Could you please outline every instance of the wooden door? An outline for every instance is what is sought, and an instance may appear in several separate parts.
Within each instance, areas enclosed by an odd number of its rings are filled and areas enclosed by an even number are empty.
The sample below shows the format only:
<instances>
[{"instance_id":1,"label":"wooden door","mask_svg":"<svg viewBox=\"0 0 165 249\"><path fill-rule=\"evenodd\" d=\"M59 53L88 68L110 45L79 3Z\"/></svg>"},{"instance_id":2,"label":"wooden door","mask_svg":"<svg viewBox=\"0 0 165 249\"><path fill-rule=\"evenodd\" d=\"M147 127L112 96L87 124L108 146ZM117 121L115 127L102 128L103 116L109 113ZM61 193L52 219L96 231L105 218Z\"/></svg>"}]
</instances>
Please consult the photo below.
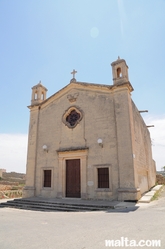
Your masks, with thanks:
<instances>
[{"instance_id":1,"label":"wooden door","mask_svg":"<svg viewBox=\"0 0 165 249\"><path fill-rule=\"evenodd\" d=\"M73 159L71 160L66 160L66 197L79 198L81 197L80 174L80 159Z\"/></svg>"}]
</instances>

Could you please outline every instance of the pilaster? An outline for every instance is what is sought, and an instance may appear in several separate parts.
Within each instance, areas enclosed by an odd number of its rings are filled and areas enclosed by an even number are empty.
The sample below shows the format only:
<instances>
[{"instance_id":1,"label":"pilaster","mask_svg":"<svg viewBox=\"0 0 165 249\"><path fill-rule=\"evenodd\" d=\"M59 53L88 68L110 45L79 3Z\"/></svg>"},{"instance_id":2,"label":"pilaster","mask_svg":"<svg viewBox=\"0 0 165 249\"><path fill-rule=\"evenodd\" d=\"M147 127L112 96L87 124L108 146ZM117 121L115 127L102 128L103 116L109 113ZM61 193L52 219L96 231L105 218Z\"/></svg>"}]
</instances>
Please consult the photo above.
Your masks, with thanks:
<instances>
[{"instance_id":1,"label":"pilaster","mask_svg":"<svg viewBox=\"0 0 165 249\"><path fill-rule=\"evenodd\" d=\"M38 125L39 113L39 109L40 108L36 107L30 110L30 122L29 129L28 146L27 161L26 170L26 185L23 191L23 197L26 198L31 197L35 195L35 174L36 169L37 147L37 141Z\"/></svg>"},{"instance_id":2,"label":"pilaster","mask_svg":"<svg viewBox=\"0 0 165 249\"><path fill-rule=\"evenodd\" d=\"M113 90L114 101L115 116L116 124L117 142L118 160L119 180L118 199L121 200L136 200L139 190L136 188L135 179L134 163L133 154L132 128L131 119L132 113L130 105L131 96L130 95L130 91L127 85L123 85L116 88Z\"/></svg>"}]
</instances>

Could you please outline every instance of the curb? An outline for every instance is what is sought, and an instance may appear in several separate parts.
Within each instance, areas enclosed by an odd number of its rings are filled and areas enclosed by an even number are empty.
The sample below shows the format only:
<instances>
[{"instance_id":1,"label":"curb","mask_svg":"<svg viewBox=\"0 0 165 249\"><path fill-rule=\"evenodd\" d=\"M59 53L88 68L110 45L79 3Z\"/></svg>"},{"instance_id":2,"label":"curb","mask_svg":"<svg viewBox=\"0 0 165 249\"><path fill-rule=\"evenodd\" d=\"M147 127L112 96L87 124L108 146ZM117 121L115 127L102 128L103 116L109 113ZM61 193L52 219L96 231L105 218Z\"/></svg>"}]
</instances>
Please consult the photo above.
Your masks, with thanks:
<instances>
[{"instance_id":1,"label":"curb","mask_svg":"<svg viewBox=\"0 0 165 249\"><path fill-rule=\"evenodd\" d=\"M156 185L156 186L152 188L149 192L145 193L138 201L138 203L150 203L153 197L156 193L160 191L163 186L164 185Z\"/></svg>"}]
</instances>

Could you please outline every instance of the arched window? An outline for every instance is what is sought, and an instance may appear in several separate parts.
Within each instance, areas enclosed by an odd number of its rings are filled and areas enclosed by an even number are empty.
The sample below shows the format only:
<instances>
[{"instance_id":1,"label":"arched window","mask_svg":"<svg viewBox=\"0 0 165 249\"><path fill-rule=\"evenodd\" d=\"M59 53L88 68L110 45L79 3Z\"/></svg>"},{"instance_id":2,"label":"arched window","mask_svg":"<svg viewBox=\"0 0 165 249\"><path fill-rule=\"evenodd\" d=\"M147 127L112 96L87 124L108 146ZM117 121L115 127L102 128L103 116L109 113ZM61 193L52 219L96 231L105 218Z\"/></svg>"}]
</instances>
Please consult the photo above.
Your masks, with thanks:
<instances>
[{"instance_id":1,"label":"arched window","mask_svg":"<svg viewBox=\"0 0 165 249\"><path fill-rule=\"evenodd\" d=\"M117 78L118 78L122 77L121 68L119 68L121 67L117 68Z\"/></svg>"}]
</instances>

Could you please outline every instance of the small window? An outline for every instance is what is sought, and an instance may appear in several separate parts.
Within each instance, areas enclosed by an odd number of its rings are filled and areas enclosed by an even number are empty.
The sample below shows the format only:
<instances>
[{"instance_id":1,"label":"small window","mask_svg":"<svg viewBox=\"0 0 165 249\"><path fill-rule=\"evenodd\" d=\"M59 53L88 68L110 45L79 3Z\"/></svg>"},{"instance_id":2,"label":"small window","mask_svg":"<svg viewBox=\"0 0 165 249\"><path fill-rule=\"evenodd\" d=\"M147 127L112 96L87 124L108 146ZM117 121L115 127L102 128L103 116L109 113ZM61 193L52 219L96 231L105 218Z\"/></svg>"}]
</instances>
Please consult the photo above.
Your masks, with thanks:
<instances>
[{"instance_id":1,"label":"small window","mask_svg":"<svg viewBox=\"0 0 165 249\"><path fill-rule=\"evenodd\" d=\"M44 170L44 183L43 187L51 187L51 170Z\"/></svg>"},{"instance_id":2,"label":"small window","mask_svg":"<svg viewBox=\"0 0 165 249\"><path fill-rule=\"evenodd\" d=\"M109 168L98 168L98 188L109 188Z\"/></svg>"}]
</instances>

